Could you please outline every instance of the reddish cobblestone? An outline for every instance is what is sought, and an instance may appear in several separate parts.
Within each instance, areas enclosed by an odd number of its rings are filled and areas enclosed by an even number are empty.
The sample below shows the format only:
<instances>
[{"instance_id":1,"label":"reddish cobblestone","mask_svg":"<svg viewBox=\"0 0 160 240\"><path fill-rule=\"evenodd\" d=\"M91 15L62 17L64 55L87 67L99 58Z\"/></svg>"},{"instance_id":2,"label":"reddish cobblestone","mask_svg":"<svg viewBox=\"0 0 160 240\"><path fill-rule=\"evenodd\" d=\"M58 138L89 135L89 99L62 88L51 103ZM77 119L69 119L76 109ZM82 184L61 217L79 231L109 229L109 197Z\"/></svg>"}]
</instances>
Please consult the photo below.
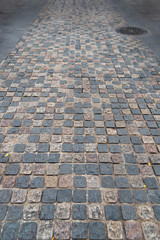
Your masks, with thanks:
<instances>
[{"instance_id":1,"label":"reddish cobblestone","mask_svg":"<svg viewBox=\"0 0 160 240\"><path fill-rule=\"evenodd\" d=\"M150 165L140 165L140 170L141 174L145 176L145 175L149 175L149 176L154 174L152 168L152 166Z\"/></svg>"},{"instance_id":2,"label":"reddish cobblestone","mask_svg":"<svg viewBox=\"0 0 160 240\"><path fill-rule=\"evenodd\" d=\"M55 222L54 227L54 238L57 239L70 239L70 223L68 222Z\"/></svg>"},{"instance_id":3,"label":"reddish cobblestone","mask_svg":"<svg viewBox=\"0 0 160 240\"><path fill-rule=\"evenodd\" d=\"M145 145L146 149L147 152L152 154L157 153L157 149L155 145L151 144L147 144Z\"/></svg>"},{"instance_id":4,"label":"reddish cobblestone","mask_svg":"<svg viewBox=\"0 0 160 240\"><path fill-rule=\"evenodd\" d=\"M59 179L59 187L62 188L71 188L72 186L72 177L70 176L61 176Z\"/></svg>"},{"instance_id":5,"label":"reddish cobblestone","mask_svg":"<svg viewBox=\"0 0 160 240\"><path fill-rule=\"evenodd\" d=\"M86 154L86 161L89 162L98 162L98 159L97 154Z\"/></svg>"},{"instance_id":6,"label":"reddish cobblestone","mask_svg":"<svg viewBox=\"0 0 160 240\"><path fill-rule=\"evenodd\" d=\"M124 159L122 155L120 154L113 154L115 155L111 155L112 162L115 163L124 163Z\"/></svg>"},{"instance_id":7,"label":"reddish cobblestone","mask_svg":"<svg viewBox=\"0 0 160 240\"><path fill-rule=\"evenodd\" d=\"M127 239L132 240L139 240L143 239L142 231L141 228L140 223L133 221L135 222L125 222L125 230Z\"/></svg>"},{"instance_id":8,"label":"reddish cobblestone","mask_svg":"<svg viewBox=\"0 0 160 240\"><path fill-rule=\"evenodd\" d=\"M13 188L15 184L16 178L17 177L11 176L4 176L2 180L2 187L5 188Z\"/></svg>"}]
</instances>

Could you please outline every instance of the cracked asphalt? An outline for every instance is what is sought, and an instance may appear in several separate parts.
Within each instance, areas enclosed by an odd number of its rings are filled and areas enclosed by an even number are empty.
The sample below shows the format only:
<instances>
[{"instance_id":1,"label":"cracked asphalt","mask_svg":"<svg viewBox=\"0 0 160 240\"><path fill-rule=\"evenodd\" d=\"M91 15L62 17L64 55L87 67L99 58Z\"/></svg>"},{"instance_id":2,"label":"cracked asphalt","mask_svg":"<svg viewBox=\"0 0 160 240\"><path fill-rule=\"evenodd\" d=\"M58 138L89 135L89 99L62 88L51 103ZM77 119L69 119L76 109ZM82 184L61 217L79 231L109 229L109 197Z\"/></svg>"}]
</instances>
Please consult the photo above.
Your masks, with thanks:
<instances>
[{"instance_id":1,"label":"cracked asphalt","mask_svg":"<svg viewBox=\"0 0 160 240\"><path fill-rule=\"evenodd\" d=\"M108 1L82 0L49 0L43 9L22 37L6 59L0 65L0 216L1 240L42 240L61 239L120 240L160 240L160 108L160 61L140 37L123 35L115 32L115 28L128 24Z\"/></svg>"}]
</instances>

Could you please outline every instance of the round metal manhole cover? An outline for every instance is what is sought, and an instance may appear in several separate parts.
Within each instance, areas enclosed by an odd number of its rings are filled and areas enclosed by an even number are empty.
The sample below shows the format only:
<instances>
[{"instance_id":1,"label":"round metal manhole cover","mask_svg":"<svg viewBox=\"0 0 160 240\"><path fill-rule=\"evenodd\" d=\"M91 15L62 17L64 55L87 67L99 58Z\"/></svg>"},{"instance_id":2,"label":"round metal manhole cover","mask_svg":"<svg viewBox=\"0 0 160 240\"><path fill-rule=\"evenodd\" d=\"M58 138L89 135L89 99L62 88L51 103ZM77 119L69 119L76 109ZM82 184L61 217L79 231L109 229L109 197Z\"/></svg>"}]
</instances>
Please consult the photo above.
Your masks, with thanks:
<instances>
[{"instance_id":1,"label":"round metal manhole cover","mask_svg":"<svg viewBox=\"0 0 160 240\"><path fill-rule=\"evenodd\" d=\"M120 27L115 30L115 31L122 34L131 35L140 35L148 33L147 32L147 30L141 28L133 27Z\"/></svg>"}]
</instances>

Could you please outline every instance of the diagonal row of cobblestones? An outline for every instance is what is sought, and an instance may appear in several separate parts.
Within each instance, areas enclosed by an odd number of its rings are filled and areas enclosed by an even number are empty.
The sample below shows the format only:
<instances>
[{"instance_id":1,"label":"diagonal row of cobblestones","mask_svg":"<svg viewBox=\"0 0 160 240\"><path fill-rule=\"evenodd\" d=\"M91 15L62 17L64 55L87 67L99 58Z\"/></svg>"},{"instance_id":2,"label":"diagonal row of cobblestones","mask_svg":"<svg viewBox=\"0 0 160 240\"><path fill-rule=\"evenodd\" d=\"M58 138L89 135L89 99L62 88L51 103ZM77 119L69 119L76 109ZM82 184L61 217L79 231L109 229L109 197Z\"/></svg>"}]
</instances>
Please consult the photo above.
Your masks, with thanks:
<instances>
[{"instance_id":1,"label":"diagonal row of cobblestones","mask_svg":"<svg viewBox=\"0 0 160 240\"><path fill-rule=\"evenodd\" d=\"M160 72L159 61L138 37L122 36L115 32L115 28L126 24L122 18L112 8L107 1L83 0L49 0L49 2L6 60L1 63L0 68L0 215L1 239L38 240L64 239L80 239L103 240L107 239L154 240L160 239L160 135L160 101L159 97L160 89Z\"/></svg>"}]
</instances>

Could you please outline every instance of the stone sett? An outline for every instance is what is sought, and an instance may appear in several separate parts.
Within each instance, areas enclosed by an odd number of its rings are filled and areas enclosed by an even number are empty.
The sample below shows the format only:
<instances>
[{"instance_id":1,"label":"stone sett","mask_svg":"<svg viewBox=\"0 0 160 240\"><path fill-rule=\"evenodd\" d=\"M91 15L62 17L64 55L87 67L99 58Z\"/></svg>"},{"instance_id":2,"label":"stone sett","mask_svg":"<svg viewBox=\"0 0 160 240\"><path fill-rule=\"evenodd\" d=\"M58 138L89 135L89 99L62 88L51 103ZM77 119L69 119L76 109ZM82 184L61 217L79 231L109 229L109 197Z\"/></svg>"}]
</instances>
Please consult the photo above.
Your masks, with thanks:
<instances>
[{"instance_id":1,"label":"stone sett","mask_svg":"<svg viewBox=\"0 0 160 240\"><path fill-rule=\"evenodd\" d=\"M158 59L145 44L143 39L120 35L113 30L122 25L129 25L113 6L112 2L99 0L74 1L63 0L56 1L49 0L5 60L0 63L0 185L0 239L5 240L13 239L28 240L72 239L100 240L113 239L135 239L156 240L160 239L159 225L160 217L160 107L159 101L160 93L160 68Z\"/></svg>"}]
</instances>

